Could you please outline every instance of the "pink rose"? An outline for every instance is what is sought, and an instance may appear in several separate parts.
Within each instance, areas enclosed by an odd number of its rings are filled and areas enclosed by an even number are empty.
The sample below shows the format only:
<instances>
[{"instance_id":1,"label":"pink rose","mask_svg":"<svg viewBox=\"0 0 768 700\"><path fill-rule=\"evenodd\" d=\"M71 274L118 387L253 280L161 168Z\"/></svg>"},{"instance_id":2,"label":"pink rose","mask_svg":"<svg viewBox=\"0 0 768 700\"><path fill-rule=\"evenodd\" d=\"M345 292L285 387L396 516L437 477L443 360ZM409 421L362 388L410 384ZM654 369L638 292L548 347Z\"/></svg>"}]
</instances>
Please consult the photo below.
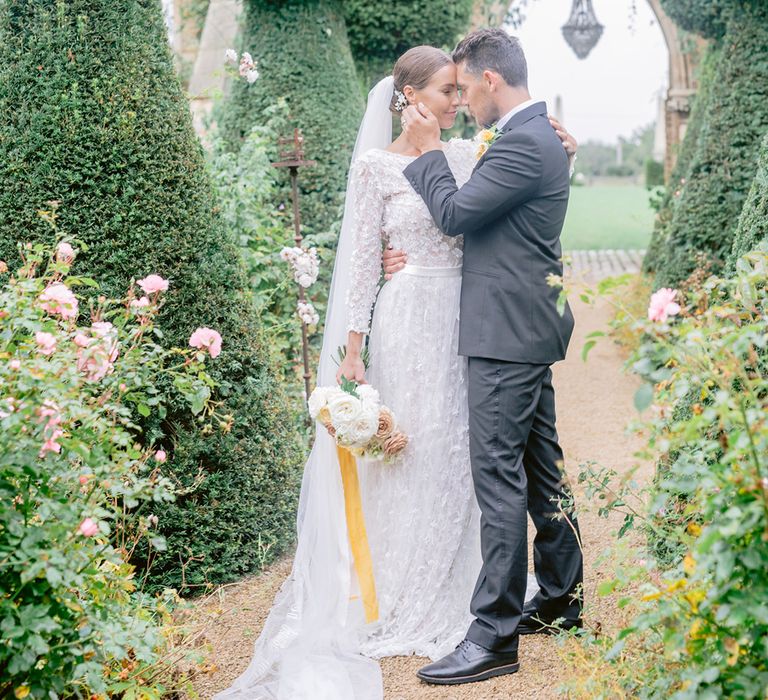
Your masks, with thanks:
<instances>
[{"instance_id":1,"label":"pink rose","mask_svg":"<svg viewBox=\"0 0 768 700\"><path fill-rule=\"evenodd\" d=\"M110 322L94 322L91 327L92 338L80 333L75 337L75 341L80 347L77 364L78 370L85 373L88 381L99 381L114 370L113 366L118 356L119 352L116 329Z\"/></svg>"},{"instance_id":2,"label":"pink rose","mask_svg":"<svg viewBox=\"0 0 768 700\"><path fill-rule=\"evenodd\" d=\"M53 402L49 400L45 400L42 406L37 409L36 412L37 416L41 419L48 418L46 428L51 428L60 424L62 420L59 407Z\"/></svg>"},{"instance_id":3,"label":"pink rose","mask_svg":"<svg viewBox=\"0 0 768 700\"><path fill-rule=\"evenodd\" d=\"M56 249L56 258L58 262L62 262L68 264L74 260L75 255L75 251L69 243L61 241Z\"/></svg>"},{"instance_id":4,"label":"pink rose","mask_svg":"<svg viewBox=\"0 0 768 700\"><path fill-rule=\"evenodd\" d=\"M150 294L167 290L169 286L169 282L158 275L152 274L137 282L138 286L147 294Z\"/></svg>"},{"instance_id":5,"label":"pink rose","mask_svg":"<svg viewBox=\"0 0 768 700\"><path fill-rule=\"evenodd\" d=\"M57 342L55 336L47 332L38 332L35 333L35 339L40 353L47 356L52 354L55 351Z\"/></svg>"},{"instance_id":6,"label":"pink rose","mask_svg":"<svg viewBox=\"0 0 768 700\"><path fill-rule=\"evenodd\" d=\"M59 429L54 429L51 436L43 445L38 455L40 458L44 457L47 452L51 452L60 453L62 448L60 444L56 441L65 433Z\"/></svg>"},{"instance_id":7,"label":"pink rose","mask_svg":"<svg viewBox=\"0 0 768 700\"><path fill-rule=\"evenodd\" d=\"M85 518L81 523L78 529L79 534L87 537L91 537L97 534L99 530L97 523L93 519L89 518Z\"/></svg>"},{"instance_id":8,"label":"pink rose","mask_svg":"<svg viewBox=\"0 0 768 700\"><path fill-rule=\"evenodd\" d=\"M82 332L78 332L74 337L73 342L81 348L87 348L91 341L89 337Z\"/></svg>"},{"instance_id":9,"label":"pink rose","mask_svg":"<svg viewBox=\"0 0 768 700\"><path fill-rule=\"evenodd\" d=\"M38 298L42 303L42 308L49 313L60 315L64 320L76 318L78 310L78 303L73 293L63 284L59 282L54 282L45 289Z\"/></svg>"},{"instance_id":10,"label":"pink rose","mask_svg":"<svg viewBox=\"0 0 768 700\"><path fill-rule=\"evenodd\" d=\"M85 485L89 482L89 477L85 475L80 475L79 478L79 482L81 485Z\"/></svg>"},{"instance_id":11,"label":"pink rose","mask_svg":"<svg viewBox=\"0 0 768 700\"><path fill-rule=\"evenodd\" d=\"M18 402L14 397L6 397L4 401L8 411L0 410L0 419L4 419L17 410Z\"/></svg>"},{"instance_id":12,"label":"pink rose","mask_svg":"<svg viewBox=\"0 0 768 700\"><path fill-rule=\"evenodd\" d=\"M146 296L142 296L141 298L132 300L129 305L133 308L142 308L146 307L150 305L150 299Z\"/></svg>"},{"instance_id":13,"label":"pink rose","mask_svg":"<svg viewBox=\"0 0 768 700\"><path fill-rule=\"evenodd\" d=\"M203 327L197 329L191 336L189 340L190 347L207 350L212 358L216 358L221 353L222 339L220 335L217 331Z\"/></svg>"},{"instance_id":14,"label":"pink rose","mask_svg":"<svg viewBox=\"0 0 768 700\"><path fill-rule=\"evenodd\" d=\"M19 370L21 366L21 365L20 361L18 359L14 359L9 362L9 367L13 370Z\"/></svg>"},{"instance_id":15,"label":"pink rose","mask_svg":"<svg viewBox=\"0 0 768 700\"><path fill-rule=\"evenodd\" d=\"M163 463L167 460L167 455L165 451L161 449L162 450L157 450L154 455L154 459L159 463Z\"/></svg>"},{"instance_id":16,"label":"pink rose","mask_svg":"<svg viewBox=\"0 0 768 700\"><path fill-rule=\"evenodd\" d=\"M91 331L94 335L103 340L105 351L109 353L109 361L113 363L117 358L119 351L117 340L117 331L113 324L106 322L94 322L91 327Z\"/></svg>"},{"instance_id":17,"label":"pink rose","mask_svg":"<svg viewBox=\"0 0 768 700\"><path fill-rule=\"evenodd\" d=\"M674 300L679 292L669 288L661 288L651 296L650 303L648 310L648 316L651 321L656 321L665 322L668 317L677 315L682 308Z\"/></svg>"}]
</instances>

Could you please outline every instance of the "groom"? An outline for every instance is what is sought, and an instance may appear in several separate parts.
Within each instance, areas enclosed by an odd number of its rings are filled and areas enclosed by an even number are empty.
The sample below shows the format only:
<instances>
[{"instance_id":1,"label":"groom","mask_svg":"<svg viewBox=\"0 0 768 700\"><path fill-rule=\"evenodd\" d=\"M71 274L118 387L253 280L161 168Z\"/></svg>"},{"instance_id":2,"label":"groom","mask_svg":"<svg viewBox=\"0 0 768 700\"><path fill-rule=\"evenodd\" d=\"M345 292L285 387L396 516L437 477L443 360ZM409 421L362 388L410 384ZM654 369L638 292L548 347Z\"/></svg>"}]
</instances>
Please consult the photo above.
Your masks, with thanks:
<instances>
[{"instance_id":1,"label":"groom","mask_svg":"<svg viewBox=\"0 0 768 700\"><path fill-rule=\"evenodd\" d=\"M576 521L569 506L571 498L561 473L563 458L555 427L555 402L550 365L564 358L573 327L573 317L568 306L561 317L556 306L558 290L547 285L548 274L562 275L560 236L569 197L569 171L566 152L548 120L545 102L533 102L527 90L527 63L518 41L499 29L482 29L469 34L453 51L462 101L481 126L496 125L497 135L466 184L458 189L442 149L438 122L426 107L408 107L403 114L403 128L422 153L403 173L423 199L444 235L464 235L463 277L461 303L460 353L468 357L470 448L475 493L482 513L481 538L483 565L470 605L474 619L463 642L448 656L419 670L418 677L429 683L454 685L518 671L518 635L548 631L557 619L563 628L581 627L581 590L583 567ZM527 577L527 511L535 524L534 561L540 592L524 606Z\"/></svg>"}]
</instances>

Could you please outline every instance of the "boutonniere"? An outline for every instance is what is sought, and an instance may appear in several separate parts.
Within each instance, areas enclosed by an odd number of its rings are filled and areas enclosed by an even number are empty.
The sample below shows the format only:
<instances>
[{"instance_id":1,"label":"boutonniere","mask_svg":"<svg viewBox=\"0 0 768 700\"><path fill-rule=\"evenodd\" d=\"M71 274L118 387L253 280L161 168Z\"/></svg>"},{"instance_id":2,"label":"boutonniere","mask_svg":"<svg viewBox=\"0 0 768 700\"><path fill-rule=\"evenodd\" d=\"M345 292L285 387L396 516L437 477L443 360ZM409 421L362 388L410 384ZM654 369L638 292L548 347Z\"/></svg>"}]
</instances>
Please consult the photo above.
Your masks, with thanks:
<instances>
[{"instance_id":1,"label":"boutonniere","mask_svg":"<svg viewBox=\"0 0 768 700\"><path fill-rule=\"evenodd\" d=\"M485 154L490 147L502 134L500 130L495 126L481 130L477 136L478 146L476 156L478 160Z\"/></svg>"}]
</instances>

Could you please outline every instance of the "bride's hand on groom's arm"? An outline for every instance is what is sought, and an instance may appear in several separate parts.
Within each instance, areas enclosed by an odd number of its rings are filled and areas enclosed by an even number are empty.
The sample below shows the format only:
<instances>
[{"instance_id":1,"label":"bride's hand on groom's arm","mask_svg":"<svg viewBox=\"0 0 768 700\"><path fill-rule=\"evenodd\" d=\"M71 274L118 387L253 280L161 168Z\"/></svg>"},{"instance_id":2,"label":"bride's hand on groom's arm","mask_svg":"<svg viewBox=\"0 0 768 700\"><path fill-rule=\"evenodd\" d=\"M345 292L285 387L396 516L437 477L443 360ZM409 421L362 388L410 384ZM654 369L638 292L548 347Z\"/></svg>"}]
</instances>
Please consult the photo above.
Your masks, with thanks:
<instances>
[{"instance_id":1,"label":"bride's hand on groom's arm","mask_svg":"<svg viewBox=\"0 0 768 700\"><path fill-rule=\"evenodd\" d=\"M407 256L405 252L401 250L394 250L390 247L387 247L384 251L382 257L384 276L385 280L388 281L392 279L393 275L403 269L407 262Z\"/></svg>"},{"instance_id":2,"label":"bride's hand on groom's arm","mask_svg":"<svg viewBox=\"0 0 768 700\"><path fill-rule=\"evenodd\" d=\"M548 115L549 120L556 133L561 140L569 158L573 157L576 153L578 148L578 144L576 140L560 123L554 116Z\"/></svg>"}]
</instances>

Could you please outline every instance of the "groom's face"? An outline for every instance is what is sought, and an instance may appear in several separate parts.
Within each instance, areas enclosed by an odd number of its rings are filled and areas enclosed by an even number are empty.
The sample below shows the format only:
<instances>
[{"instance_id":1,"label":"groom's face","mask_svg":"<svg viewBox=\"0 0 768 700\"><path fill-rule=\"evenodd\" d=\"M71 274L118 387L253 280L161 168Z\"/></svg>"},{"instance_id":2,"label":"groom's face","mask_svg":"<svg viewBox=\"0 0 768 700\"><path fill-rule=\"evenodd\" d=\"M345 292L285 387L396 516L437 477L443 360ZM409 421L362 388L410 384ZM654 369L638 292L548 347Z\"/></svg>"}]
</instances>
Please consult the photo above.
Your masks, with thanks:
<instances>
[{"instance_id":1,"label":"groom's face","mask_svg":"<svg viewBox=\"0 0 768 700\"><path fill-rule=\"evenodd\" d=\"M467 107L470 114L477 122L480 127L488 127L498 120L500 115L492 96L490 83L486 75L487 71L478 75L472 73L467 70L465 61L457 64L457 83L461 96L461 104Z\"/></svg>"}]
</instances>

